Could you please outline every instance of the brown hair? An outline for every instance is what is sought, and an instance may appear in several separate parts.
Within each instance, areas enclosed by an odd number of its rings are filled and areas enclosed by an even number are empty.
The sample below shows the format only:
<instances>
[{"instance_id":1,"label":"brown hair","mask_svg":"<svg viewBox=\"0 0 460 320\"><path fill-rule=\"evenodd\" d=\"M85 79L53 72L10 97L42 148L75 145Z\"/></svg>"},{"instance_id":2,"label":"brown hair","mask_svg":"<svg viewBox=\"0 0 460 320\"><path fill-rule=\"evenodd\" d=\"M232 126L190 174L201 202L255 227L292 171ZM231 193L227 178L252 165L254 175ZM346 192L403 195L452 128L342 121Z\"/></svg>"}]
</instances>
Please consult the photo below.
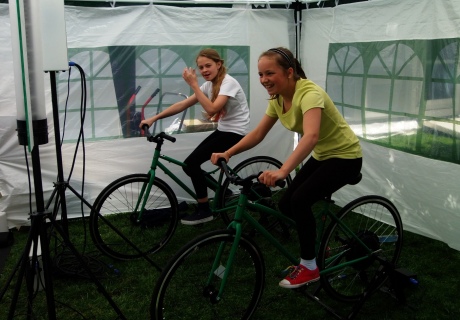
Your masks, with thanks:
<instances>
[{"instance_id":1,"label":"brown hair","mask_svg":"<svg viewBox=\"0 0 460 320\"><path fill-rule=\"evenodd\" d=\"M274 59L283 69L287 70L291 67L293 70L293 76L296 81L302 78L305 79L307 78L304 71L301 66L299 61L295 58L290 50L286 48L282 47L278 47L276 48L272 48L262 53L259 57L259 59L264 56L266 56ZM277 94L270 97L270 99L277 99L279 95Z\"/></svg>"},{"instance_id":2,"label":"brown hair","mask_svg":"<svg viewBox=\"0 0 460 320\"><path fill-rule=\"evenodd\" d=\"M206 49L201 50L197 56L196 60L200 57L205 57L210 59L217 63L221 61L221 66L216 77L212 82L212 94L211 101L214 102L217 97L219 93L222 82L227 72L226 73L226 68L224 65L224 61L216 50L210 48L206 48Z\"/></svg>"}]
</instances>

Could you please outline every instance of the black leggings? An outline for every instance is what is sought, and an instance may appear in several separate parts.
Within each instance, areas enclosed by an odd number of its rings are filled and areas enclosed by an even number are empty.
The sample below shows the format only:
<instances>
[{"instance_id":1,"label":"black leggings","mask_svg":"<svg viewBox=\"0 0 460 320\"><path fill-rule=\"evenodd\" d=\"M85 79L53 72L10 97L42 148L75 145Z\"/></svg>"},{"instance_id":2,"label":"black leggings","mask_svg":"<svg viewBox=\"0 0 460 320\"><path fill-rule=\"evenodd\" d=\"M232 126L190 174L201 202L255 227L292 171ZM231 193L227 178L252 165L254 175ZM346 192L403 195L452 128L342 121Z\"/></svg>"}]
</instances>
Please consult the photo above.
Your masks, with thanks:
<instances>
[{"instance_id":1,"label":"black leggings","mask_svg":"<svg viewBox=\"0 0 460 320\"><path fill-rule=\"evenodd\" d=\"M201 165L206 161L210 160L212 153L220 153L225 151L240 141L245 136L234 133L215 130L215 131L199 144L195 150L183 161L188 165L182 169L190 177L198 199L206 198L208 194L205 176L201 169Z\"/></svg>"},{"instance_id":2,"label":"black leggings","mask_svg":"<svg viewBox=\"0 0 460 320\"><path fill-rule=\"evenodd\" d=\"M315 258L316 224L312 209L313 204L336 191L348 183L348 181L359 174L362 166L362 158L352 159L341 159L335 158L319 161L310 157L294 178L290 186L279 202L279 207L282 213L290 217L296 221L300 247L301 258L309 260Z\"/></svg>"}]
</instances>

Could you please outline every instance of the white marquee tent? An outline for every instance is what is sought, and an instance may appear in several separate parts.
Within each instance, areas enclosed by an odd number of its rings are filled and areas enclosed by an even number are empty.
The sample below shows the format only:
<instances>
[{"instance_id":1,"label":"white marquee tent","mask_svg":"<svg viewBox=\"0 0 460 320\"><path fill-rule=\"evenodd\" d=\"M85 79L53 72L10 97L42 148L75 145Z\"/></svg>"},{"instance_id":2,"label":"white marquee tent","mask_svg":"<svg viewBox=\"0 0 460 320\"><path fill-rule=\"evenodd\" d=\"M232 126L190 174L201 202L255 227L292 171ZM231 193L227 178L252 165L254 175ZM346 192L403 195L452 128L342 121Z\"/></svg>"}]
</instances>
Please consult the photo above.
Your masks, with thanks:
<instances>
[{"instance_id":1,"label":"white marquee tent","mask_svg":"<svg viewBox=\"0 0 460 320\"><path fill-rule=\"evenodd\" d=\"M453 0L436 1L424 0L376 0L325 8L304 8L301 13L301 34L292 9L248 6L239 3L231 7L185 7L151 4L108 8L65 6L65 17L69 60L81 66L87 76L89 112L85 124L85 158L83 162L81 143L70 183L78 191L84 183L83 197L91 204L108 183L123 175L147 171L153 150L144 138L128 138L116 110L122 96L112 78L116 71L112 59L120 48L135 48L133 64L135 72L131 85L143 87L136 97L136 111L158 86L165 92L190 94L176 71L193 64L194 54L184 59L185 54L206 46L219 47L225 54L227 64L233 63L228 72L237 74L247 90L251 113L251 126L255 125L265 110L267 95L258 82L257 61L259 53L272 47L285 46L297 52L308 77L327 89L342 112L361 138L364 151L363 180L358 186L347 186L335 194L338 203L343 204L361 195L378 194L392 199L401 214L405 229L445 242L451 247L460 250L460 193L457 183L460 145L455 139L459 130L460 96L460 2ZM0 133L0 212L6 212L9 228L28 224L29 202L29 185L23 146L19 145L16 129L16 100L9 5L0 3ZM78 71L71 67L71 72L60 72L58 76L59 106L61 118L62 154L65 176L71 171L79 127L80 85ZM50 198L56 178L56 156L54 140L49 75L44 72L43 81L50 142L39 147L45 200ZM294 138L278 125L266 140L256 148L231 159L236 163L254 155L271 155L283 161L293 148ZM165 152L182 160L208 132L177 134L177 143L164 145ZM80 200L68 191L66 199L70 216L80 216ZM160 102L158 95L149 104L145 111L152 113ZM447 139L448 155L440 146L442 139ZM175 190L179 198L189 200L180 190ZM164 128L171 128L171 123L164 123ZM166 62L168 58L180 63ZM422 142L429 143L428 151Z\"/></svg>"}]
</instances>

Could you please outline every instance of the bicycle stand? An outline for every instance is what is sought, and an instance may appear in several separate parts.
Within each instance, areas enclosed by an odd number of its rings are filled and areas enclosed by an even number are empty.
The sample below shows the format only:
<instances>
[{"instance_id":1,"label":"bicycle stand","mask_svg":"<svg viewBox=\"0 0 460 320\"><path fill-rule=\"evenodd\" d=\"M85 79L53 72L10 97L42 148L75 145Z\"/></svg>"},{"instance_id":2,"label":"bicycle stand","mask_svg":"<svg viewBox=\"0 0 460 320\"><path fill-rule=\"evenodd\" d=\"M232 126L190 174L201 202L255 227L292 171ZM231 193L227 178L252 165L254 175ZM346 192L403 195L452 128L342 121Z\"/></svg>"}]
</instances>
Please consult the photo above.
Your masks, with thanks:
<instances>
[{"instance_id":1,"label":"bicycle stand","mask_svg":"<svg viewBox=\"0 0 460 320\"><path fill-rule=\"evenodd\" d=\"M404 293L404 288L407 284L417 282L417 276L413 273L403 268L398 268L393 264L389 262L383 257L377 256L376 258L381 264L381 268L367 288L362 297L353 307L352 312L344 319L353 319L362 307L367 299L382 285L382 280L387 277L391 287L391 289L386 292L403 304L407 302Z\"/></svg>"},{"instance_id":2,"label":"bicycle stand","mask_svg":"<svg viewBox=\"0 0 460 320\"><path fill-rule=\"evenodd\" d=\"M354 319L365 303L370 297L374 293L380 288L384 279L388 277L387 281L389 282L390 286L384 292L389 294L402 304L406 304L406 298L404 292L404 288L408 283L417 284L417 275L416 275L410 271L403 268L396 268L395 265L389 262L385 258L378 256L374 257L381 265L377 273L367 287L360 300L359 300L354 304L350 313L345 316L340 315L332 308L319 299L317 294L321 289L321 284L316 287L313 292L309 292L306 290L299 290L311 300L320 304L323 308L337 319L346 320ZM309 286L304 286L303 289Z\"/></svg>"}]
</instances>

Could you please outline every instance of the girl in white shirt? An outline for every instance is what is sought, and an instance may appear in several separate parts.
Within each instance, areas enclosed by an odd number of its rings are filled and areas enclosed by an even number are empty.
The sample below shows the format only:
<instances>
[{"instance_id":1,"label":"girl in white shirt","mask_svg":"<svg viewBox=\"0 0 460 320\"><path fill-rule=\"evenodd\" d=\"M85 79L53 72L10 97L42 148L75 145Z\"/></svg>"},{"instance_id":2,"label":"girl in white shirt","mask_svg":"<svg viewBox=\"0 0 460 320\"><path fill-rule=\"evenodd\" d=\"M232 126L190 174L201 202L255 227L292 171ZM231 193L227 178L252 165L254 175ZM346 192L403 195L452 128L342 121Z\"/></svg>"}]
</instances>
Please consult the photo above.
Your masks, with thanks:
<instances>
[{"instance_id":1,"label":"girl in white shirt","mask_svg":"<svg viewBox=\"0 0 460 320\"><path fill-rule=\"evenodd\" d=\"M213 216L209 206L206 181L201 168L202 164L210 159L212 153L224 152L242 139L248 132L250 119L247 101L244 91L236 79L227 74L223 61L215 49L202 49L195 60L199 71L206 81L200 88L195 70L191 68L185 68L182 75L184 79L194 92L190 97L172 105L158 114L141 122L140 127L146 124L150 127L155 121L177 114L194 105L200 103L210 119L218 123L217 129L198 145L195 150L183 161L187 164L183 171L191 178L197 197L198 207L194 213L183 218L181 222L187 225L194 225L213 220Z\"/></svg>"}]
</instances>

